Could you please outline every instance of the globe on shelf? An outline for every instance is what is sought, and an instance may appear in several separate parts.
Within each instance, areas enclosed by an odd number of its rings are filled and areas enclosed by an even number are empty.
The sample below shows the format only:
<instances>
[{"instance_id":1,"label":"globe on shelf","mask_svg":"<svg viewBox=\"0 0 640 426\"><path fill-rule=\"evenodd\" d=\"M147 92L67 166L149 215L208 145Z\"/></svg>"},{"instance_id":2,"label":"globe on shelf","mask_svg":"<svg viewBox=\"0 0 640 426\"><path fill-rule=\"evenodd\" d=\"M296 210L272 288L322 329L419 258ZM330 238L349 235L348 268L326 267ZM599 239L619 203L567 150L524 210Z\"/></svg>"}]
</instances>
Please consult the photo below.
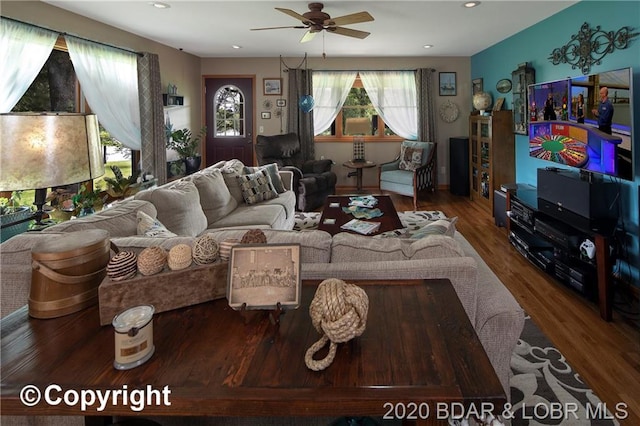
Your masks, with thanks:
<instances>
[{"instance_id":1,"label":"globe on shelf","mask_svg":"<svg viewBox=\"0 0 640 426\"><path fill-rule=\"evenodd\" d=\"M486 92L477 92L473 97L473 105L476 109L480 110L480 115L484 115L486 109L490 107L492 103L492 98L490 94Z\"/></svg>"}]
</instances>

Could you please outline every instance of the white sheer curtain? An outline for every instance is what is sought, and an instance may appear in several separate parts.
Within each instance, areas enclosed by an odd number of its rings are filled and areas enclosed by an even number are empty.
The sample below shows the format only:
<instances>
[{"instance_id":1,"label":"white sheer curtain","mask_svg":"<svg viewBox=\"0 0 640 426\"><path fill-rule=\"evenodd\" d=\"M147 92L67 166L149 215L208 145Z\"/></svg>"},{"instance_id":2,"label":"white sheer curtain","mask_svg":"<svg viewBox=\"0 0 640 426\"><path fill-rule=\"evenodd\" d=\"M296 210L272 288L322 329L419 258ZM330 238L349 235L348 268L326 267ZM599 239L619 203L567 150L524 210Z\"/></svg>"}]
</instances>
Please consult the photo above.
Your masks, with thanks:
<instances>
[{"instance_id":1,"label":"white sheer curtain","mask_svg":"<svg viewBox=\"0 0 640 426\"><path fill-rule=\"evenodd\" d=\"M384 121L394 133L406 139L417 140L418 125L417 94L415 71L359 71L360 77L364 87L373 105Z\"/></svg>"},{"instance_id":2,"label":"white sheer curtain","mask_svg":"<svg viewBox=\"0 0 640 426\"><path fill-rule=\"evenodd\" d=\"M55 44L58 34L51 31L3 18L0 22L0 64L2 64L2 72L0 72L0 113L6 113L10 112L30 86L47 60Z\"/></svg>"},{"instance_id":3,"label":"white sheer curtain","mask_svg":"<svg viewBox=\"0 0 640 426\"><path fill-rule=\"evenodd\" d=\"M141 150L140 108L139 103L137 66L137 55L123 50L80 39L72 36L65 36L71 60L83 92L93 112L97 115L100 122L110 134L128 148L135 150Z\"/></svg>"},{"instance_id":4,"label":"white sheer curtain","mask_svg":"<svg viewBox=\"0 0 640 426\"><path fill-rule=\"evenodd\" d=\"M330 127L332 123L341 109L355 80L357 73L356 71L314 71L312 85L313 89L314 105L313 113L314 123L314 135L318 135Z\"/></svg>"}]
</instances>

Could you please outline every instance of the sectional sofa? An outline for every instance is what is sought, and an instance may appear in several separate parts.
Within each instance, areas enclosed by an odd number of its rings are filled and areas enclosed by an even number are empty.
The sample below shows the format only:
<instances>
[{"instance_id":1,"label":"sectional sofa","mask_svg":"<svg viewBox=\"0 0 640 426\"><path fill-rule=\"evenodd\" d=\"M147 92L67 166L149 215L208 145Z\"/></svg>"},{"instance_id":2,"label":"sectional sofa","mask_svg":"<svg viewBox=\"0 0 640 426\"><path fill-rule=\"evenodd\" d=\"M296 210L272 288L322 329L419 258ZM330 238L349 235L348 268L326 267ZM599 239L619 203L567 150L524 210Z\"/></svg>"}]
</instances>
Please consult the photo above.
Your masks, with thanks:
<instances>
[{"instance_id":1,"label":"sectional sofa","mask_svg":"<svg viewBox=\"0 0 640 426\"><path fill-rule=\"evenodd\" d=\"M240 173L255 174L254 168L241 169L239 165L226 163L212 166L191 177L137 194L135 198L91 216L58 224L42 232L21 234L0 245L2 256L2 317L27 303L31 276L31 247L38 242L67 232L98 228L109 230L112 242L122 250L141 251L146 247L157 245L168 249L179 243L193 244L198 235L210 232L218 242L230 238L241 238L248 228L262 228L269 243L297 243L301 245L301 273L303 279L322 279L333 277L344 279L415 279L448 278L452 283L508 396L509 392L510 359L524 325L524 313L512 295L463 236L451 224L445 235L430 235L419 239L385 238L379 239L342 232L334 236L319 230L293 231L295 198L290 188L290 176L281 173L283 188L277 197L249 204L235 198L240 193L233 186L239 180L229 172L229 166ZM139 229L140 217L148 217L165 226L165 230L152 229L144 236ZM233 210L221 204L220 199L232 204L231 197L237 203Z\"/></svg>"}]
</instances>

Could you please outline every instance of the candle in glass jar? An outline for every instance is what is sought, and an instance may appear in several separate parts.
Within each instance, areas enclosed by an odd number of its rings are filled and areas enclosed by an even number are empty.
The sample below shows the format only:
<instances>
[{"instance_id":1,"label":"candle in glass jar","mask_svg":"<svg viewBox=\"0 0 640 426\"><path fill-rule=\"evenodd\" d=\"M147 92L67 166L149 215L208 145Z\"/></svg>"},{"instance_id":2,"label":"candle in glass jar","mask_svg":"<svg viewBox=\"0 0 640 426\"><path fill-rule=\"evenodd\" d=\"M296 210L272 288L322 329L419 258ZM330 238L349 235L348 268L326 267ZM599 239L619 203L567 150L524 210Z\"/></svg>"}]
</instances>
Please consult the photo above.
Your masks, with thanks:
<instances>
[{"instance_id":1,"label":"candle in glass jar","mask_svg":"<svg viewBox=\"0 0 640 426\"><path fill-rule=\"evenodd\" d=\"M142 305L128 309L114 317L112 324L114 328L115 336L115 353L114 368L121 370L127 370L140 365L147 361L153 354L155 350L153 342L153 315L155 310L152 305Z\"/></svg>"}]
</instances>

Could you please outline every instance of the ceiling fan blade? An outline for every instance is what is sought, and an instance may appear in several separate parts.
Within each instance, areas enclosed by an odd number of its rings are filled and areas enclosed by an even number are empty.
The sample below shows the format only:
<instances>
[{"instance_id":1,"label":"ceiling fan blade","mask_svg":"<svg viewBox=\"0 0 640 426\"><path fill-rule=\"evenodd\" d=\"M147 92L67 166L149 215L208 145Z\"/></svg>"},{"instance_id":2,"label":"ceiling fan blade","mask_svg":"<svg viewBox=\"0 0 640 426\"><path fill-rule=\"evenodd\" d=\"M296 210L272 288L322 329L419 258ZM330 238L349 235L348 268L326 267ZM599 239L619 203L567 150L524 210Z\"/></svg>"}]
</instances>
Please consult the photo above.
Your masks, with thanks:
<instances>
[{"instance_id":1,"label":"ceiling fan blade","mask_svg":"<svg viewBox=\"0 0 640 426\"><path fill-rule=\"evenodd\" d=\"M305 29L309 27L305 26L280 26L278 27L271 27L259 28L255 28L249 29L252 31L268 30L277 29Z\"/></svg>"},{"instance_id":2,"label":"ceiling fan blade","mask_svg":"<svg viewBox=\"0 0 640 426\"><path fill-rule=\"evenodd\" d=\"M339 17L327 19L324 23L324 25L329 26L336 26L353 24L358 23L374 21L374 19L368 12L364 11L362 12L356 13Z\"/></svg>"},{"instance_id":3,"label":"ceiling fan blade","mask_svg":"<svg viewBox=\"0 0 640 426\"><path fill-rule=\"evenodd\" d=\"M275 9L292 17L306 24L308 21L308 19L294 11L289 9L281 8L275 8Z\"/></svg>"},{"instance_id":4,"label":"ceiling fan blade","mask_svg":"<svg viewBox=\"0 0 640 426\"><path fill-rule=\"evenodd\" d=\"M302 38L300 41L300 43L305 43L311 41L315 36L318 32L318 31L309 30Z\"/></svg>"},{"instance_id":5,"label":"ceiling fan blade","mask_svg":"<svg viewBox=\"0 0 640 426\"><path fill-rule=\"evenodd\" d=\"M363 39L370 35L370 32L361 31L343 27L329 27L325 29L330 32L346 36L358 38Z\"/></svg>"}]
</instances>

